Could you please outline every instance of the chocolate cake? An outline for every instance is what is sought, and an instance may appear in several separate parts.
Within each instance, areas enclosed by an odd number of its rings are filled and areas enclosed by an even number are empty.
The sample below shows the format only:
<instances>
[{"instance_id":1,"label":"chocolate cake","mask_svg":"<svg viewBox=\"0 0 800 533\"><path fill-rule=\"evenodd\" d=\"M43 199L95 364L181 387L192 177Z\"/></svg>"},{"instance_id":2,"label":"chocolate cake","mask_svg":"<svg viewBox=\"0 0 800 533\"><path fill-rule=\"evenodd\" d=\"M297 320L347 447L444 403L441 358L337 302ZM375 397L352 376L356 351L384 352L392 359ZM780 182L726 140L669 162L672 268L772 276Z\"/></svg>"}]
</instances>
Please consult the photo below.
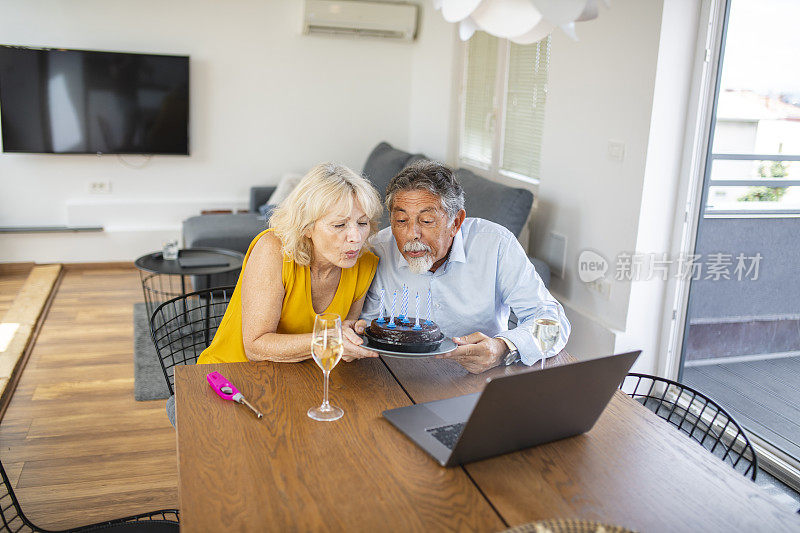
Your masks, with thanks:
<instances>
[{"instance_id":1,"label":"chocolate cake","mask_svg":"<svg viewBox=\"0 0 800 533\"><path fill-rule=\"evenodd\" d=\"M378 319L374 319L365 332L372 346L376 348L400 352L421 353L430 352L439 348L444 336L437 324L433 322L425 323L425 320L420 319L420 330L414 330L415 317L407 317L407 322L402 321L398 316L394 318L394 328L389 328L389 321L386 316L381 324Z\"/></svg>"}]
</instances>

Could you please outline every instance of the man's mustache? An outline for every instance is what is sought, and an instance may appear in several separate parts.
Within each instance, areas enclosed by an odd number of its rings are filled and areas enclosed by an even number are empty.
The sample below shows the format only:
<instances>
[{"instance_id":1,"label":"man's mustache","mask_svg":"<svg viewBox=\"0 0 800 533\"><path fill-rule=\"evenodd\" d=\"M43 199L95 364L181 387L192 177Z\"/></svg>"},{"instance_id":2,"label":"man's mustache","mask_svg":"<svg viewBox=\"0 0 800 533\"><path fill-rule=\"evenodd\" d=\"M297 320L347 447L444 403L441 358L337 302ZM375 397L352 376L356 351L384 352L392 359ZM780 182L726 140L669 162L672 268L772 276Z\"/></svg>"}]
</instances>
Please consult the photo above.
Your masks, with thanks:
<instances>
[{"instance_id":1,"label":"man's mustache","mask_svg":"<svg viewBox=\"0 0 800 533\"><path fill-rule=\"evenodd\" d=\"M420 241L414 240L416 241L411 241L407 243L403 246L403 251L408 252L417 252L423 251L431 253L432 249L428 246Z\"/></svg>"}]
</instances>

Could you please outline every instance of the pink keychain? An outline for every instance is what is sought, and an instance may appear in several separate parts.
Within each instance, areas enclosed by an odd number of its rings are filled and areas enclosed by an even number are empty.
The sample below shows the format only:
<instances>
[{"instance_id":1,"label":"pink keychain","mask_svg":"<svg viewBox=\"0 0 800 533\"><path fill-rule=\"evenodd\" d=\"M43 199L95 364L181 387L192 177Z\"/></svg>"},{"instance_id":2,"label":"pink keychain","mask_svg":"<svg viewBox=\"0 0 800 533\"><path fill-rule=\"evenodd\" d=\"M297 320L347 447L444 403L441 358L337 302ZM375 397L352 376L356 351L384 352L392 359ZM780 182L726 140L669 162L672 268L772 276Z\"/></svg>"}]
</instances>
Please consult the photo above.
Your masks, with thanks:
<instances>
[{"instance_id":1,"label":"pink keychain","mask_svg":"<svg viewBox=\"0 0 800 533\"><path fill-rule=\"evenodd\" d=\"M230 400L246 406L260 419L264 416L248 402L243 396L223 375L216 371L211 373L207 374L207 381L215 392L222 398L226 400Z\"/></svg>"}]
</instances>

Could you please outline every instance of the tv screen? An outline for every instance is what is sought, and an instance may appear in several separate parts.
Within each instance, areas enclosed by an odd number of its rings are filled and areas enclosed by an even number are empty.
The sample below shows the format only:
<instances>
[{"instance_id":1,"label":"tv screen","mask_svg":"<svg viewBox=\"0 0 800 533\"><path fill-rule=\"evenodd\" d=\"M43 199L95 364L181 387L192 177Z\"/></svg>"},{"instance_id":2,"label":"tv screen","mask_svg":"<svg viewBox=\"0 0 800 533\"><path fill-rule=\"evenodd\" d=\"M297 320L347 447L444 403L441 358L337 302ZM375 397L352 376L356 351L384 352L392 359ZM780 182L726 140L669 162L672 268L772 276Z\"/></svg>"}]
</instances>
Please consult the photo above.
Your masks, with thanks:
<instances>
[{"instance_id":1,"label":"tv screen","mask_svg":"<svg viewBox=\"0 0 800 533\"><path fill-rule=\"evenodd\" d=\"M0 46L0 122L3 152L83 154L169 154L188 155L189 93L189 57L177 56Z\"/></svg>"}]
</instances>

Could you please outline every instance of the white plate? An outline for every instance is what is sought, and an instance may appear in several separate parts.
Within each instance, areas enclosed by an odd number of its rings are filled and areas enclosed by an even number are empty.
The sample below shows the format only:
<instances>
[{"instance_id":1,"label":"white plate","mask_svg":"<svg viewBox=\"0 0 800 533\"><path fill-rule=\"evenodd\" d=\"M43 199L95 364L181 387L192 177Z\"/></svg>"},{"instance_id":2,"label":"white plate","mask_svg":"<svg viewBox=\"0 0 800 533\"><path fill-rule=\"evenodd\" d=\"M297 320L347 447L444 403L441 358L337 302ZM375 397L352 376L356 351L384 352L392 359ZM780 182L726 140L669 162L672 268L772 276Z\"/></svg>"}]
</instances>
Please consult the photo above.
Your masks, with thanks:
<instances>
[{"instance_id":1,"label":"white plate","mask_svg":"<svg viewBox=\"0 0 800 533\"><path fill-rule=\"evenodd\" d=\"M387 356L403 358L425 358L447 353L454 350L456 346L452 339L445 337L436 351L418 353L410 352L393 351L375 347L370 345L370 341L365 335L361 335L361 337L364 341L363 347Z\"/></svg>"}]
</instances>

